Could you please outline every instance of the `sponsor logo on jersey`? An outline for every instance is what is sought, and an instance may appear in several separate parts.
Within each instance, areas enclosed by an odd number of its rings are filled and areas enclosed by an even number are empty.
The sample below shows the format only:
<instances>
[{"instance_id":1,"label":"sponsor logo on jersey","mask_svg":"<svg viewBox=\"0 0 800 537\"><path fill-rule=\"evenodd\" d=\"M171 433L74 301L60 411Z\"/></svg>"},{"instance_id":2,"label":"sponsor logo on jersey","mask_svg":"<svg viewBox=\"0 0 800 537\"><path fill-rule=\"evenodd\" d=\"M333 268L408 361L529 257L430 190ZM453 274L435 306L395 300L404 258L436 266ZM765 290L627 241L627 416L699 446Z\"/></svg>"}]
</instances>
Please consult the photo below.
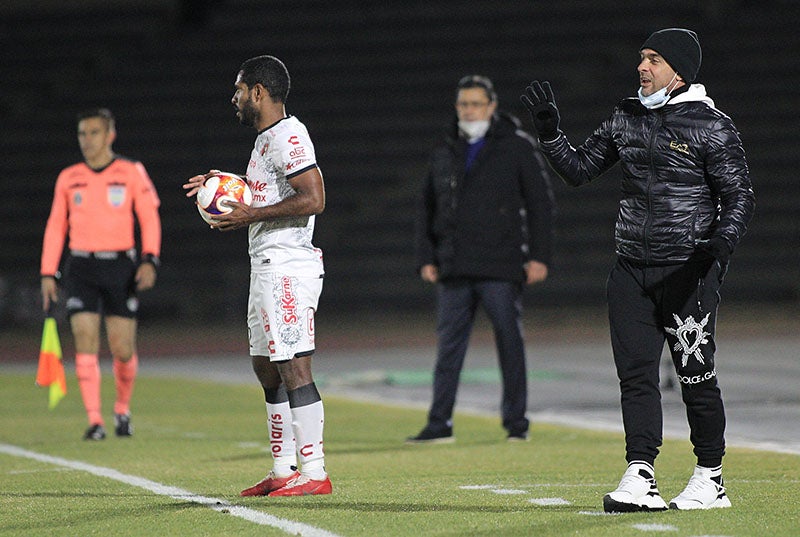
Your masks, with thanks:
<instances>
[{"instance_id":1,"label":"sponsor logo on jersey","mask_svg":"<svg viewBox=\"0 0 800 537\"><path fill-rule=\"evenodd\" d=\"M285 168L287 172L300 167L305 164L311 161L308 160L310 159L300 159L302 160L298 160L287 163Z\"/></svg>"},{"instance_id":2,"label":"sponsor logo on jersey","mask_svg":"<svg viewBox=\"0 0 800 537\"><path fill-rule=\"evenodd\" d=\"M302 147L297 147L293 149L289 152L289 157L294 159L295 158L305 157L305 154L306 148L301 146Z\"/></svg>"},{"instance_id":3,"label":"sponsor logo on jersey","mask_svg":"<svg viewBox=\"0 0 800 537\"><path fill-rule=\"evenodd\" d=\"M252 193L253 199L253 203L263 203L268 202L268 197L267 193L269 190L269 183L255 180L250 182L250 188Z\"/></svg>"},{"instance_id":4,"label":"sponsor logo on jersey","mask_svg":"<svg viewBox=\"0 0 800 537\"><path fill-rule=\"evenodd\" d=\"M294 135L288 139L288 142L293 145L299 145L300 143L298 136Z\"/></svg>"},{"instance_id":5,"label":"sponsor logo on jersey","mask_svg":"<svg viewBox=\"0 0 800 537\"><path fill-rule=\"evenodd\" d=\"M251 182L249 186L250 186L251 192L256 193L264 192L268 187L268 183L259 181L254 181L252 182Z\"/></svg>"}]
</instances>

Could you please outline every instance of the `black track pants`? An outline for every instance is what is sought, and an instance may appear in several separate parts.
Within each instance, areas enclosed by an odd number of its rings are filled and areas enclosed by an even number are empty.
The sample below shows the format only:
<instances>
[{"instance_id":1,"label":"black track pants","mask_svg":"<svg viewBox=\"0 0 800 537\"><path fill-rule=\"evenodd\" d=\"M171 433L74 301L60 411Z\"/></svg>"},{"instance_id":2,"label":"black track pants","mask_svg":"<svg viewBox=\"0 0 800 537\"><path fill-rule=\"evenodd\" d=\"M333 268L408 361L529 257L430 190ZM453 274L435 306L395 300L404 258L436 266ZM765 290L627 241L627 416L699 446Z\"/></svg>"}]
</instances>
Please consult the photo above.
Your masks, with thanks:
<instances>
[{"instance_id":1,"label":"black track pants","mask_svg":"<svg viewBox=\"0 0 800 537\"><path fill-rule=\"evenodd\" d=\"M719 302L719 290L726 270L716 261L707 260L667 266L642 266L619 258L608 278L607 289L612 348L621 390L621 403L626 442L627 461L642 460L653 463L662 443L662 413L659 374L660 357L666 340L678 375L691 433L690 437L699 465L711 467L718 466L724 454L725 414L714 363L716 314Z\"/></svg>"}]
</instances>

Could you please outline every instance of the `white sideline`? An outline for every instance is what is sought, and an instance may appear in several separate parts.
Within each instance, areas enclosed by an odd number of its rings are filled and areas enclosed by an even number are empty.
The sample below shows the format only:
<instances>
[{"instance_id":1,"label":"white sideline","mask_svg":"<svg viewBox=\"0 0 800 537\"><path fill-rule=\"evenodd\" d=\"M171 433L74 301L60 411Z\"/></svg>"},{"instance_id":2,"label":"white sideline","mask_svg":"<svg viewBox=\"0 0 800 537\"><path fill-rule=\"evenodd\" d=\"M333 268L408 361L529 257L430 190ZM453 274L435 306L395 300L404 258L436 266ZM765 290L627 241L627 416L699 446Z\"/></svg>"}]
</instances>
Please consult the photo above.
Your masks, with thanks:
<instances>
[{"instance_id":1,"label":"white sideline","mask_svg":"<svg viewBox=\"0 0 800 537\"><path fill-rule=\"evenodd\" d=\"M0 443L0 452L17 457L26 458L75 470L83 471L98 476L115 480L126 484L144 489L158 495L170 497L177 500L192 502L208 507L218 512L229 514L256 524L273 527L290 534L306 537L339 537L338 535L323 529L297 522L280 518L255 510L245 507L231 504L221 499L201 496L186 490L166 485L136 476L124 474L114 469L97 466L82 462L38 453L20 448L16 446Z\"/></svg>"}]
</instances>

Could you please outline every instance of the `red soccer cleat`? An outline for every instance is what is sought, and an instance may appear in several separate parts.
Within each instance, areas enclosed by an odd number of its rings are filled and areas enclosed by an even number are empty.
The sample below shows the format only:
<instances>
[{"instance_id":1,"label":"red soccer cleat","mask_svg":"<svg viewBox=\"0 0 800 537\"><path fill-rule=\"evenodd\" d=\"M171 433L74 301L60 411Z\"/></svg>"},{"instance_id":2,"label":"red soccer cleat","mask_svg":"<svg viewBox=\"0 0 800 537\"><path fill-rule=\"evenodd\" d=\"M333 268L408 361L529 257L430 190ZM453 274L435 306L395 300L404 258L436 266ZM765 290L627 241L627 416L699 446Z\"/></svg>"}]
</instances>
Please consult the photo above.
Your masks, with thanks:
<instances>
[{"instance_id":1,"label":"red soccer cleat","mask_svg":"<svg viewBox=\"0 0 800 537\"><path fill-rule=\"evenodd\" d=\"M281 488L291 481L300 477L300 473L296 471L286 477L276 477L271 470L268 475L262 480L251 487L241 491L240 496L265 496L276 490Z\"/></svg>"},{"instance_id":2,"label":"red soccer cleat","mask_svg":"<svg viewBox=\"0 0 800 537\"><path fill-rule=\"evenodd\" d=\"M314 495L331 494L332 490L332 485L328 476L322 480L313 480L308 477L300 474L298 477L292 480L282 487L268 494L269 497L286 496L297 496Z\"/></svg>"}]
</instances>

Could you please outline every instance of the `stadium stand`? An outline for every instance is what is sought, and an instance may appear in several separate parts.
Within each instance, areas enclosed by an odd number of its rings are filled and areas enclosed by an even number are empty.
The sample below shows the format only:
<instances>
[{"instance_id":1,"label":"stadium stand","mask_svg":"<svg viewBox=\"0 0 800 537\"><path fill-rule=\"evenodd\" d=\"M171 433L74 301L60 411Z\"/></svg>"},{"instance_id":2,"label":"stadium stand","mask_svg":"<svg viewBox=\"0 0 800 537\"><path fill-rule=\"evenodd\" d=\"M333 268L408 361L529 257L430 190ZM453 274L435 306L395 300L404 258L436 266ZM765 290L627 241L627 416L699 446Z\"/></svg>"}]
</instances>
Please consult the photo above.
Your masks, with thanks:
<instances>
[{"instance_id":1,"label":"stadium stand","mask_svg":"<svg viewBox=\"0 0 800 537\"><path fill-rule=\"evenodd\" d=\"M295 82L287 109L308 125L326 181L329 206L318 219L316 243L325 251L327 274L321 307L338 312L430 308L434 296L415 274L412 240L415 196L432 146L451 117L454 81L466 73L486 74L496 82L502 107L530 123L517 97L532 78L548 78L556 90L565 130L576 145L584 139L619 99L635 93L637 48L651 31L665 26L687 26L699 31L705 59L699 76L720 108L733 117L743 136L757 193L757 212L749 233L741 245L726 284L726 301L797 302L800 297L800 191L794 181L798 165L800 65L796 52L800 47L792 2L671 2L669 9L641 11L639 1L601 1L520 2L515 0L374 2L306 0L291 3L231 0L181 8L173 2L105 2L74 10L59 2L46 9L3 9L0 31L4 76L0 78L1 152L5 160L0 192L5 205L0 232L0 321L14 324L38 319L38 259L55 176L62 167L80 159L74 133L74 115L81 108L99 105L113 108L118 120L117 152L144 161L160 193L164 230L163 263L158 288L144 297L144 316L186 321L217 317L241 319L247 291L246 236L209 232L179 186L187 176L212 168L243 171L255 133L238 125L230 101L236 70L244 58L268 52L285 60ZM555 184L559 213L557 257L549 281L525 294L528 302L547 305L603 304L606 273L611 264L619 171L614 170L595 184L575 190Z\"/></svg>"}]
</instances>

